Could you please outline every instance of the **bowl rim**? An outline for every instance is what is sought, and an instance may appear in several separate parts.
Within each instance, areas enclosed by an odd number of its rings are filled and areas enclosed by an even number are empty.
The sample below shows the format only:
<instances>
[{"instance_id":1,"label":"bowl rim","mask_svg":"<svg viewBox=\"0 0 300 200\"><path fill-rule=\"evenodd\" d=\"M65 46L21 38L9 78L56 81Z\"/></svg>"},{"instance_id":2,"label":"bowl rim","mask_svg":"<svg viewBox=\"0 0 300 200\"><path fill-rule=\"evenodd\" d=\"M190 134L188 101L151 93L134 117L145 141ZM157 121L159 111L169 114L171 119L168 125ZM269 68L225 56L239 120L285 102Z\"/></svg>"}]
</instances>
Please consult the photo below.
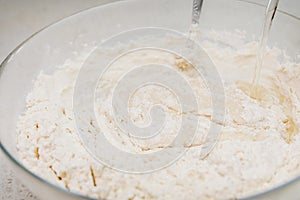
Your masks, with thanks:
<instances>
[{"instance_id":1,"label":"bowl rim","mask_svg":"<svg viewBox=\"0 0 300 200\"><path fill-rule=\"evenodd\" d=\"M12 50L0 64L0 78L5 67L11 58L13 58L23 46L41 32L47 29L81 14L94 9L98 9L99 7L108 6L115 3L123 2L132 0L104 0L96 5L79 11L65 17L59 19L45 26L31 35ZM3 153L8 159L12 163L29 175L46 185L49 186L53 189L68 195L78 198L90 200L97 200L97 199L68 190L53 183L42 177L35 174L26 167L20 162L15 159L13 155L6 149L2 143L0 137L0 148ZM249 195L245 197L238 199L245 200L254 200L263 197L286 187L296 182L300 181L300 175L290 179L283 183L279 184L276 186L254 194ZM300 17L294 15L287 12L283 10L278 9L277 11L282 14L300 21ZM261 7L266 7L266 5L248 0L236 0L236 1L250 4L255 5ZM34 195L34 191L33 192Z\"/></svg>"}]
</instances>

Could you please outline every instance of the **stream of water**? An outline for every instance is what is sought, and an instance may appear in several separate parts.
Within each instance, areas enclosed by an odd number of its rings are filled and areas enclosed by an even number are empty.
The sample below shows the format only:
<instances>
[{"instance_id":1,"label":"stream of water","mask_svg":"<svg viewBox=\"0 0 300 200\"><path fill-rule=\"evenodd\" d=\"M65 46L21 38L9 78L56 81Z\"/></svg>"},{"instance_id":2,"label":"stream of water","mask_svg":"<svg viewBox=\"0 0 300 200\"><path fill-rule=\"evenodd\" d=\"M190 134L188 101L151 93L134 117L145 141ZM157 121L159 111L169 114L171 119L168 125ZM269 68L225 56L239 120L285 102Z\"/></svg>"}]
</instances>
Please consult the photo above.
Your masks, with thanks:
<instances>
[{"instance_id":1,"label":"stream of water","mask_svg":"<svg viewBox=\"0 0 300 200\"><path fill-rule=\"evenodd\" d=\"M255 98L257 95L257 89L259 84L261 73L261 72L263 65L263 61L265 53L265 51L269 35L270 29L272 25L276 11L278 6L279 0L269 0L269 2L266 10L265 17L264 26L263 30L258 49L257 59L255 67L255 71L252 83L251 93L251 97Z\"/></svg>"}]
</instances>

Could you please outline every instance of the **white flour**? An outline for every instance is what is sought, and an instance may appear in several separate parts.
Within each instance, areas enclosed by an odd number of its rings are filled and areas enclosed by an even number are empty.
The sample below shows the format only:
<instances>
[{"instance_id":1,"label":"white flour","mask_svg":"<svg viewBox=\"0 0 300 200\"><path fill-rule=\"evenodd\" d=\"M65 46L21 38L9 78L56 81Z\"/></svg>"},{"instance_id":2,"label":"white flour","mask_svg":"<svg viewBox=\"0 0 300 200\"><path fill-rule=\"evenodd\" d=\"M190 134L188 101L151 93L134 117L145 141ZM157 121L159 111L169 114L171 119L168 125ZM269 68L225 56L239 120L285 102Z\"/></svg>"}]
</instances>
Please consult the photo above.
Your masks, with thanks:
<instances>
[{"instance_id":1,"label":"white flour","mask_svg":"<svg viewBox=\"0 0 300 200\"><path fill-rule=\"evenodd\" d=\"M26 167L43 178L73 192L98 198L117 199L225 199L241 197L259 192L277 185L300 174L300 137L298 124L300 123L300 64L289 62L286 57L284 63L278 63L278 58L281 52L277 49L269 49L265 58L263 71L262 82L258 99L249 98L249 83L254 72L257 48L257 42L245 42L243 33L239 32L229 33L220 33L212 32L208 35L202 35L199 39L219 71L224 81L226 97L226 117L219 142L206 159L199 159L199 152L204 139L203 133L208 129L210 121L210 101L207 89L202 82L193 76L192 69L170 54L154 51L139 52L134 56L141 61L129 58L118 61L115 66L132 66L145 59L154 60L174 67L190 80L200 102L198 115L201 122L194 144L185 155L172 165L159 171L142 175L136 175L117 172L98 163L86 151L77 135L72 106L73 91L77 75L85 56L80 57L74 61L68 61L52 75L40 74L34 84L34 88L27 98L27 105L25 113L20 118L18 125L18 137L17 146L21 160ZM162 104L168 116L169 125L165 126L164 134L146 143L139 143L127 137L119 136L114 124L109 121L113 119L108 113L109 101L100 101L97 107L98 121L106 132L111 143L122 149L133 151L144 151L155 150L167 145L173 137L172 133L177 127L179 107L169 91L153 86L149 86L137 91L135 95L130 102L130 109L132 120L141 126L149 123L149 116L139 115L146 112L154 104ZM112 78L105 83L108 91L118 75L111 73Z\"/></svg>"}]
</instances>

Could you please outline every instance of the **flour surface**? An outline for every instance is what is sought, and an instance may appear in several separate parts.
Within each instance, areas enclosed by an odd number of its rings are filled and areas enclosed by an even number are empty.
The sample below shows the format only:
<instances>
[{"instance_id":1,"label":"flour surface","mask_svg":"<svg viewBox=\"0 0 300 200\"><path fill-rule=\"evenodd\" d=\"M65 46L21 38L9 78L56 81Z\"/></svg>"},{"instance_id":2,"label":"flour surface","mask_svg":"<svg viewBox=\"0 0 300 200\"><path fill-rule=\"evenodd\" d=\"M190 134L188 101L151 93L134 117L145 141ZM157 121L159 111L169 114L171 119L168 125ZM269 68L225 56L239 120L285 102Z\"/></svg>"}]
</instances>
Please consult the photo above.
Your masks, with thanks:
<instances>
[{"instance_id":1,"label":"flour surface","mask_svg":"<svg viewBox=\"0 0 300 200\"><path fill-rule=\"evenodd\" d=\"M276 48L268 49L265 57L259 93L256 99L251 98L249 94L257 53L257 43L246 41L244 32L237 31L232 33L199 33L194 36L206 51L218 70L224 82L226 113L218 143L206 159L200 159L199 155L211 122L212 114L210 92L203 80L194 74L194 70L189 64L170 53L153 50L143 50L118 60L111 67L99 88L105 95L95 101L97 120L90 123L100 123L106 137L112 144L125 151L140 153L148 153L169 146L180 125L180 117L185 114L180 111L180 105L171 91L154 85L141 88L135 92L128 105L131 119L136 125L143 127L152 122L148 111L153 105L160 104L165 111L167 121L160 135L150 140L140 141L122 134L113 121L110 105L110 91L124 71L121 70L140 64L145 61L159 63L170 66L189 81L197 97L199 112L193 114L201 121L192 145L188 146L186 154L170 166L152 173L140 175L122 173L106 167L95 160L86 150L77 133L72 104L74 87L78 73L88 53L80 55L77 60L68 60L52 74L39 73L32 90L27 96L26 109L18 123L17 149L21 160L26 167L41 177L70 191L97 198L112 199L227 199L243 197L271 188L300 174L300 136L299 132L300 116L300 63L291 62L286 56L279 62L282 52ZM97 134L97 129L91 129L91 134Z\"/></svg>"}]
</instances>

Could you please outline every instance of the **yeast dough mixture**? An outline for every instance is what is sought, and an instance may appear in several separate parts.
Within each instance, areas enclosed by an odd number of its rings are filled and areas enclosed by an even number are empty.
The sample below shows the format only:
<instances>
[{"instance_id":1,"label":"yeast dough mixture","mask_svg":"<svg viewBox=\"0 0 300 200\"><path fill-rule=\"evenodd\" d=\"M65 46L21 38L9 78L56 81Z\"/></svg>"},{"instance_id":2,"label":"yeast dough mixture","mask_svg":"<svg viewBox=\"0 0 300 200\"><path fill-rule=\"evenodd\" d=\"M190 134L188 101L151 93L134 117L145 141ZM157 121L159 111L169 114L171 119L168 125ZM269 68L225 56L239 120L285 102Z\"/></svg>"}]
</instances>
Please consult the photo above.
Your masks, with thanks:
<instances>
[{"instance_id":1,"label":"yeast dough mixture","mask_svg":"<svg viewBox=\"0 0 300 200\"><path fill-rule=\"evenodd\" d=\"M225 32L200 33L195 37L210 57L219 72L224 85L225 99L225 122L219 122L222 128L217 144L211 153L204 159L198 158L211 122L212 113L210 92L203 80L196 75L192 66L183 59L170 53L151 49L138 51L113 63L109 71L104 77L103 85L98 87L99 91L104 91L102 98L96 99L95 107L97 120L89 123L98 123L108 140L117 147L123 150L138 153L150 153L167 147L176 135L176 131L180 126L180 119L185 113L180 111L180 105L171 91L157 85L148 85L137 90L128 102L128 109L132 121L137 125L147 125L150 121L149 109L158 103L164 109L167 121L160 135L150 139L140 141L123 134L114 121L110 104L111 95L110 91L121 76L124 69L147 62L168 65L188 80L197 98L199 109L194 114L200 122L192 145L187 146L187 153L171 165L155 172L143 174L133 174L116 171L98 162L86 150L77 133L72 104L74 87L78 73L88 53L83 53L75 60L68 60L52 74L40 73L26 99L26 108L17 125L18 136L17 147L20 158L26 167L41 177L70 191L95 198L114 199L221 199L230 199L248 196L276 186L300 174L300 136L299 132L300 116L300 63L293 62L278 49L268 47L264 58L262 74L256 97L252 98L250 94L251 82L256 61L257 49L257 42L246 40L246 32L236 31L231 33ZM91 129L89 134L97 134L97 129ZM117 47L109 53L118 53Z\"/></svg>"}]
</instances>

